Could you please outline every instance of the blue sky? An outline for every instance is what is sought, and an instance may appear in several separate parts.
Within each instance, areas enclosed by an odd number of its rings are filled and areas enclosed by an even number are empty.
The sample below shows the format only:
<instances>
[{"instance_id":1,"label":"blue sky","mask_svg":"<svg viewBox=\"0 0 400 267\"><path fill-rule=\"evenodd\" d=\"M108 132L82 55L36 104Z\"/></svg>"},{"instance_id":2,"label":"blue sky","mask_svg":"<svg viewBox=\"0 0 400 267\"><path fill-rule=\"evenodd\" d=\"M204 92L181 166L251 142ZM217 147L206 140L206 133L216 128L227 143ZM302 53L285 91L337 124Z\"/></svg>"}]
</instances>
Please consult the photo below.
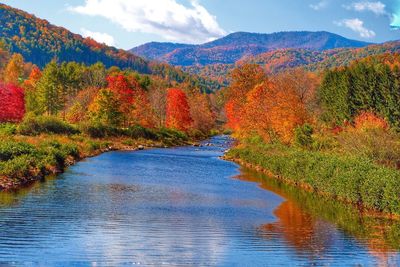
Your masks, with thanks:
<instances>
[{"instance_id":1,"label":"blue sky","mask_svg":"<svg viewBox=\"0 0 400 267\"><path fill-rule=\"evenodd\" d=\"M99 41L126 49L151 41L167 41L191 43L202 43L236 31L242 31L268 33L280 31L303 30L317 31L321 30L333 32L349 38L372 42L381 42L400 39L400 0L239 0L64 0L36 0L32 1L22 0L3 0L2 2L29 12L54 24L65 27L73 32L92 37Z\"/></svg>"}]
</instances>

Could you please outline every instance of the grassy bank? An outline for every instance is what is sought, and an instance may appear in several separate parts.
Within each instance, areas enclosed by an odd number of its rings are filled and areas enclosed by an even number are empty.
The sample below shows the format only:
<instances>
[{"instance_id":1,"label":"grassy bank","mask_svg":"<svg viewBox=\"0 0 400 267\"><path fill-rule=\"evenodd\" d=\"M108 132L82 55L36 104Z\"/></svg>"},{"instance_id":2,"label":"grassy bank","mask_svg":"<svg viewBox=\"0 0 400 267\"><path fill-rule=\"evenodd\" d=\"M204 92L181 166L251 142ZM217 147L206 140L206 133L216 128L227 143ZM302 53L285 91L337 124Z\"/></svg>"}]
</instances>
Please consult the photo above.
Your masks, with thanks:
<instances>
[{"instance_id":1,"label":"grassy bank","mask_svg":"<svg viewBox=\"0 0 400 267\"><path fill-rule=\"evenodd\" d=\"M152 130L137 126L123 129L109 127L101 125L82 125L76 126L67 124L55 118L41 118L29 119L18 125L10 124L0 124L0 190L6 190L15 189L32 182L43 179L47 175L63 172L67 167L79 160L113 150L134 150L149 147L167 147L188 144L201 136L190 137L181 132L169 129Z\"/></svg>"},{"instance_id":2,"label":"grassy bank","mask_svg":"<svg viewBox=\"0 0 400 267\"><path fill-rule=\"evenodd\" d=\"M226 158L246 165L250 165L264 171L268 172L274 176L288 183L294 184L329 198L333 198L369 209L392 214L400 215L400 172L395 169L380 165L368 158L359 156L309 150L277 144L269 144L245 142L229 151L226 156Z\"/></svg>"}]
</instances>

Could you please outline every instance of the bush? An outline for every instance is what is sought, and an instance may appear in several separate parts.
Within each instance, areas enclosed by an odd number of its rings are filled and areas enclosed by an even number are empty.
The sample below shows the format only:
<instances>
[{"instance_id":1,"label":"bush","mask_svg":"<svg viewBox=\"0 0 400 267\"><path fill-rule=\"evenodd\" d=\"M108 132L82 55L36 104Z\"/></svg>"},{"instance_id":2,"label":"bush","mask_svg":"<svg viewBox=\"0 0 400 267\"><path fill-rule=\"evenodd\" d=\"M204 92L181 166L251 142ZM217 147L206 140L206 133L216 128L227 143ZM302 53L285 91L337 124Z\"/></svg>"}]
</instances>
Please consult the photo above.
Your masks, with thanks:
<instances>
[{"instance_id":1,"label":"bush","mask_svg":"<svg viewBox=\"0 0 400 267\"><path fill-rule=\"evenodd\" d=\"M307 124L305 124L301 126L296 128L295 131L295 143L300 146L302 147L309 148L311 147L313 143L313 139L312 134L313 136L314 131L311 125Z\"/></svg>"},{"instance_id":2,"label":"bush","mask_svg":"<svg viewBox=\"0 0 400 267\"><path fill-rule=\"evenodd\" d=\"M15 124L9 123L4 123L0 124L0 135L6 135L8 136L16 134L17 130L17 126Z\"/></svg>"},{"instance_id":3,"label":"bush","mask_svg":"<svg viewBox=\"0 0 400 267\"><path fill-rule=\"evenodd\" d=\"M158 135L160 138L161 139L171 139L187 141L188 140L188 136L183 132L177 130L166 128L161 128L158 133Z\"/></svg>"},{"instance_id":4,"label":"bush","mask_svg":"<svg viewBox=\"0 0 400 267\"><path fill-rule=\"evenodd\" d=\"M116 137L124 135L123 131L117 128L111 126L107 126L103 124L98 123L96 124L82 124L80 127L81 131L85 134L92 138Z\"/></svg>"},{"instance_id":5,"label":"bush","mask_svg":"<svg viewBox=\"0 0 400 267\"><path fill-rule=\"evenodd\" d=\"M11 142L4 142L0 143L0 161L7 161L19 156L26 154L33 154L37 151L36 150L33 146L25 143L20 143L9 141Z\"/></svg>"},{"instance_id":6,"label":"bush","mask_svg":"<svg viewBox=\"0 0 400 267\"><path fill-rule=\"evenodd\" d=\"M18 127L18 132L23 135L38 135L43 133L48 134L64 134L69 135L78 134L80 131L73 126L55 117L47 116L32 117L28 116L24 120Z\"/></svg>"},{"instance_id":7,"label":"bush","mask_svg":"<svg viewBox=\"0 0 400 267\"><path fill-rule=\"evenodd\" d=\"M125 135L129 137L134 139L141 138L153 140L157 140L158 138L157 134L153 131L151 130L138 125L134 126L129 128L125 130Z\"/></svg>"},{"instance_id":8,"label":"bush","mask_svg":"<svg viewBox=\"0 0 400 267\"><path fill-rule=\"evenodd\" d=\"M340 145L340 149L346 153L367 158L381 164L396 168L400 167L400 137L398 133L387 131L383 129L374 128L376 129L367 129L360 131L343 132L336 137Z\"/></svg>"},{"instance_id":9,"label":"bush","mask_svg":"<svg viewBox=\"0 0 400 267\"><path fill-rule=\"evenodd\" d=\"M26 143L10 141L7 141L0 144L0 176L5 177L17 183L30 178L38 176L42 176L54 172L63 168L68 157L79 158L78 146L71 144L62 144L56 141L49 141L41 143L38 148Z\"/></svg>"}]
</instances>

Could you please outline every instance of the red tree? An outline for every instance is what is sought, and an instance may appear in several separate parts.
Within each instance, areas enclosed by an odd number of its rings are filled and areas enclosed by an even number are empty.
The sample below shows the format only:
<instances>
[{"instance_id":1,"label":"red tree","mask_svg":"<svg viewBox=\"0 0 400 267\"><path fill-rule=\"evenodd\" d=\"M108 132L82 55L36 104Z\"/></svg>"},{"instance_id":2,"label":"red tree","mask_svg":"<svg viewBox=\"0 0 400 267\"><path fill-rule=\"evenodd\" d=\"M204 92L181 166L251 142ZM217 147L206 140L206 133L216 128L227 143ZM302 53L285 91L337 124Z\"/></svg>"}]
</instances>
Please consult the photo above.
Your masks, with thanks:
<instances>
[{"instance_id":1,"label":"red tree","mask_svg":"<svg viewBox=\"0 0 400 267\"><path fill-rule=\"evenodd\" d=\"M21 121L25 113L24 92L20 87L13 85L8 85L0 84L0 122L16 122Z\"/></svg>"},{"instance_id":2,"label":"red tree","mask_svg":"<svg viewBox=\"0 0 400 267\"><path fill-rule=\"evenodd\" d=\"M187 98L186 94L180 89L169 89L167 96L166 119L166 127L184 131L188 131L191 127L193 121L190 115L190 109Z\"/></svg>"}]
</instances>

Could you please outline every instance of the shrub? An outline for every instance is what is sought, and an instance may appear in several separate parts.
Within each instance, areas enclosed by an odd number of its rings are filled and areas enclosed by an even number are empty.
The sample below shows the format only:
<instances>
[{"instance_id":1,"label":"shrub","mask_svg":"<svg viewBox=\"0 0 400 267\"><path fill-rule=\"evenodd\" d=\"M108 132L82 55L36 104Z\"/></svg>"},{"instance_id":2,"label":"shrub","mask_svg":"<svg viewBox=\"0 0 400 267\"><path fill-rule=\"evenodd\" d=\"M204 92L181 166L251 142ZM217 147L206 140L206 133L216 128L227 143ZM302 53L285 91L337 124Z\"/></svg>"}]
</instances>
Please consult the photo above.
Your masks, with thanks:
<instances>
[{"instance_id":1,"label":"shrub","mask_svg":"<svg viewBox=\"0 0 400 267\"><path fill-rule=\"evenodd\" d=\"M4 123L0 124L0 135L6 135L8 136L16 134L17 130L17 126L15 124L9 123Z\"/></svg>"},{"instance_id":2,"label":"shrub","mask_svg":"<svg viewBox=\"0 0 400 267\"><path fill-rule=\"evenodd\" d=\"M38 135L43 133L48 134L64 134L69 135L78 134L80 131L73 126L55 117L49 116L45 116L35 117L28 116L24 120L18 127L18 132L23 135Z\"/></svg>"},{"instance_id":3,"label":"shrub","mask_svg":"<svg viewBox=\"0 0 400 267\"><path fill-rule=\"evenodd\" d=\"M313 139L312 134L313 136L314 131L311 125L307 124L305 124L301 126L296 128L295 131L295 143L300 146L302 147L309 148L311 147L313 143Z\"/></svg>"},{"instance_id":4,"label":"shrub","mask_svg":"<svg viewBox=\"0 0 400 267\"><path fill-rule=\"evenodd\" d=\"M153 131L151 130L138 125L130 127L124 131L126 136L127 136L134 139L141 138L149 139L153 140L157 140L158 138L157 134Z\"/></svg>"},{"instance_id":5,"label":"shrub","mask_svg":"<svg viewBox=\"0 0 400 267\"><path fill-rule=\"evenodd\" d=\"M89 124L82 124L80 127L81 131L85 134L93 138L97 138L114 137L121 136L123 135L123 131L115 127L109 126L107 126L103 124L97 123L93 124L87 123Z\"/></svg>"},{"instance_id":6,"label":"shrub","mask_svg":"<svg viewBox=\"0 0 400 267\"><path fill-rule=\"evenodd\" d=\"M386 130L389 129L389 125L386 121L386 120L382 118L371 112L362 112L354 119L354 123L355 129L359 130L378 129Z\"/></svg>"},{"instance_id":7,"label":"shrub","mask_svg":"<svg viewBox=\"0 0 400 267\"><path fill-rule=\"evenodd\" d=\"M26 154L33 154L37 151L36 150L33 146L25 143L20 143L11 141L9 142L4 142L0 143L0 161L7 161L19 156Z\"/></svg>"},{"instance_id":8,"label":"shrub","mask_svg":"<svg viewBox=\"0 0 400 267\"><path fill-rule=\"evenodd\" d=\"M158 135L160 138L161 139L173 139L186 141L188 140L188 136L183 132L177 130L165 128L161 128L158 133Z\"/></svg>"}]
</instances>

